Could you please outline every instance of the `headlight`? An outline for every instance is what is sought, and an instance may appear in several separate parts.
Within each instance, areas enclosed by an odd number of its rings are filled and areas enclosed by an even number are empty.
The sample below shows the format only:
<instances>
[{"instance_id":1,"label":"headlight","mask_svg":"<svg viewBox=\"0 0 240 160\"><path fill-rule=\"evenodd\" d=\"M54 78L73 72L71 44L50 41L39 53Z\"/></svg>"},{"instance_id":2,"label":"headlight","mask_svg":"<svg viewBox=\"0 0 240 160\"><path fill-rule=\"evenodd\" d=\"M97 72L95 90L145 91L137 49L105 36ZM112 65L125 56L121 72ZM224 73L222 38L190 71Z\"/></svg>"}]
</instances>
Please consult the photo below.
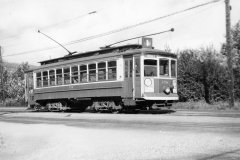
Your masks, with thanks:
<instances>
[{"instance_id":1,"label":"headlight","mask_svg":"<svg viewBox=\"0 0 240 160\"><path fill-rule=\"evenodd\" d=\"M152 80L148 78L146 78L144 82L144 84L148 87L150 87L152 84Z\"/></svg>"},{"instance_id":2,"label":"headlight","mask_svg":"<svg viewBox=\"0 0 240 160\"><path fill-rule=\"evenodd\" d=\"M169 87L167 87L164 91L165 94L170 94L170 90L171 91Z\"/></svg>"}]
</instances>

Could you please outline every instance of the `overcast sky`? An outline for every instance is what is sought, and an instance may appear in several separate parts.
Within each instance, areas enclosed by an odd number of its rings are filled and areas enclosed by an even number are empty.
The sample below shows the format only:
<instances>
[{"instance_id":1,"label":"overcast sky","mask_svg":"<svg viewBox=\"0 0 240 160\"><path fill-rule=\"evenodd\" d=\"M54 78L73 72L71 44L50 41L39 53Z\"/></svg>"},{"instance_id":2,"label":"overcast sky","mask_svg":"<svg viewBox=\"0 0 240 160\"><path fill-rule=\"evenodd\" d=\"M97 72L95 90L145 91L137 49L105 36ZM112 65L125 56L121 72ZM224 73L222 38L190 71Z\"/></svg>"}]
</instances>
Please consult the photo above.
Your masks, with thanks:
<instances>
[{"instance_id":1,"label":"overcast sky","mask_svg":"<svg viewBox=\"0 0 240 160\"><path fill-rule=\"evenodd\" d=\"M200 4L211 1L212 0L0 0L0 44L3 48L3 60L17 63L26 62L36 65L41 61L66 55L67 52L45 36L37 32L38 29L59 42L64 44L87 37L99 34L133 25L163 16ZM175 28L175 32L152 36L155 48L164 50L165 46L169 46L173 52L179 49L196 48L212 45L219 51L221 45L225 40L225 9L224 0L222 1L172 16L116 33L98 38L65 46L68 50L81 52L98 49L103 46L119 41L130 38L167 30L171 28ZM231 0L232 10L232 25L236 23L240 18L240 0ZM133 40L123 43L138 43L140 40ZM50 47L57 47L57 48L39 51ZM38 50L38 52L28 52L28 51ZM87 14L94 11L97 12L93 14ZM10 56L8 55L19 54L21 55Z\"/></svg>"}]
</instances>

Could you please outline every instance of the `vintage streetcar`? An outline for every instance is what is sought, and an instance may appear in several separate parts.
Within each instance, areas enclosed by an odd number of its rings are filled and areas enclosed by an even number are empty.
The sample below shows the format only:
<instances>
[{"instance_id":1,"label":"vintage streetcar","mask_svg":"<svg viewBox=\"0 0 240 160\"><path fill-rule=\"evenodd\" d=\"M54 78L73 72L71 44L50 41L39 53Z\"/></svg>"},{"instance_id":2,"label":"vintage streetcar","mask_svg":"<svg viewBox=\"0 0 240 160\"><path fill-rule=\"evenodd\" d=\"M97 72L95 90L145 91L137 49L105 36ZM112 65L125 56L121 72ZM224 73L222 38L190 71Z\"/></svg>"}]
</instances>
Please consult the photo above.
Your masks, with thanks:
<instances>
[{"instance_id":1,"label":"vintage streetcar","mask_svg":"<svg viewBox=\"0 0 240 160\"><path fill-rule=\"evenodd\" d=\"M94 51L79 53L45 61L40 62L40 66L32 70L27 71L25 75L26 81L26 98L30 107L40 108L44 108L50 111L56 110L60 111L69 110L74 110L84 111L86 108L93 111L108 111L112 112L116 111L133 110L146 110L157 109L163 106L169 106L179 98L177 92L177 55L152 48L152 38L142 38L142 44L132 44L114 47L107 47Z\"/></svg>"}]
</instances>

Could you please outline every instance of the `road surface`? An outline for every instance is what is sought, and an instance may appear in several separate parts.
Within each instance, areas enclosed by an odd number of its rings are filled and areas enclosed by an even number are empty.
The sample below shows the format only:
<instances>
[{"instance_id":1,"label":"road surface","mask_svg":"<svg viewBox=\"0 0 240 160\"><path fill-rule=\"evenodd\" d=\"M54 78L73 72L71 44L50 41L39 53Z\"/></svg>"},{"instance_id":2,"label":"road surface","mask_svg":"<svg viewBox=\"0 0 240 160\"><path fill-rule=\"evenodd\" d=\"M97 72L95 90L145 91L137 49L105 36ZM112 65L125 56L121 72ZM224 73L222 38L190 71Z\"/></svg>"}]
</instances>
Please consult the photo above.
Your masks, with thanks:
<instances>
[{"instance_id":1,"label":"road surface","mask_svg":"<svg viewBox=\"0 0 240 160\"><path fill-rule=\"evenodd\" d=\"M240 159L240 112L224 112L204 111L200 112L188 111L179 111L169 114L96 114L88 113L46 113L33 112L9 113L7 110L0 112L0 154L1 160L13 159L46 159L59 159L57 160L66 159L90 159L129 159L134 160L145 159L149 160L166 159L195 159L199 160L218 159Z\"/></svg>"}]
</instances>

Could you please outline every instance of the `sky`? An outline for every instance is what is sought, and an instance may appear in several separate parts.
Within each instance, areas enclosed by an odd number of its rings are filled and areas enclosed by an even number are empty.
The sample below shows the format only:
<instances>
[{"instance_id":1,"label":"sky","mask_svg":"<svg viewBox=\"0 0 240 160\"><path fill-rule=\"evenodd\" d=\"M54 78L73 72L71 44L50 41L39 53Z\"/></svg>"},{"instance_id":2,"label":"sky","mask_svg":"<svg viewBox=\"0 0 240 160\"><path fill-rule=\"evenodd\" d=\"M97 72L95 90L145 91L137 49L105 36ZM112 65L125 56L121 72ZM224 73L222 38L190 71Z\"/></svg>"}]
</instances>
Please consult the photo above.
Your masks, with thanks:
<instances>
[{"instance_id":1,"label":"sky","mask_svg":"<svg viewBox=\"0 0 240 160\"><path fill-rule=\"evenodd\" d=\"M216 50L220 50L221 44L225 42L225 7L224 0L208 5L184 12L148 23L105 36L100 37L72 44L68 43L88 37L120 29L154 19L201 4L212 1L213 0L116 0L22 0L0 0L0 44L4 61L18 63L27 62L33 65L39 65L38 62L67 55L69 53L57 44L42 34L37 32L38 30L54 39L65 46L71 52L75 51L82 52L97 50L102 47L122 40L168 30L173 27L175 32L169 32L153 36L153 44L156 49L162 50L169 48L174 52L184 49L196 49L213 45ZM236 24L240 19L240 0L231 0L232 11L231 12L231 21L232 25ZM140 43L140 39L137 39L118 44L119 45Z\"/></svg>"}]
</instances>

